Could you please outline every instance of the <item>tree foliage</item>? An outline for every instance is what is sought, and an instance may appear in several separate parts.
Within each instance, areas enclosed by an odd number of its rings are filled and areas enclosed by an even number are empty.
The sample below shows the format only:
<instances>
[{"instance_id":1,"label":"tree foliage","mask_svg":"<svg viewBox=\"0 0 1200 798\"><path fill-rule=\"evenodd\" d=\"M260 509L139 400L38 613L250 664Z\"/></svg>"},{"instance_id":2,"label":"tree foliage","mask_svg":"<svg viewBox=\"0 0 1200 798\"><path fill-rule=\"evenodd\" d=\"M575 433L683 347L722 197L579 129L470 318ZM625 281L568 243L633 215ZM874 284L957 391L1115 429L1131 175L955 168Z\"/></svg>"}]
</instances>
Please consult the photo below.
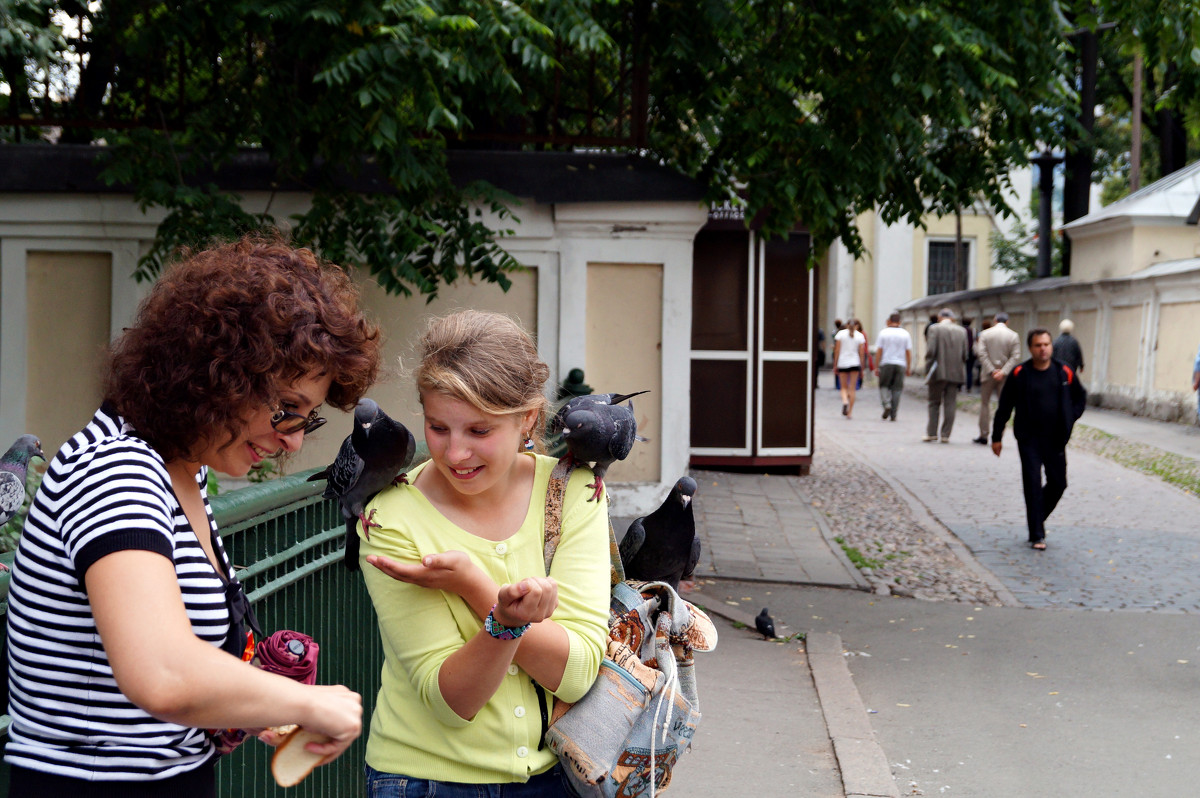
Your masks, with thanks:
<instances>
[{"instance_id":1,"label":"tree foliage","mask_svg":"<svg viewBox=\"0 0 1200 798\"><path fill-rule=\"evenodd\" d=\"M1080 5L1079 24L1098 31L1099 69L1097 100L1099 111L1095 136L1079 144L1096 149L1095 181L1104 183L1102 199L1106 204L1127 194L1130 186L1134 57L1140 55L1143 60L1141 182L1143 186L1185 166L1200 155L1200 4L1194 0L1108 0Z\"/></svg>"},{"instance_id":2,"label":"tree foliage","mask_svg":"<svg viewBox=\"0 0 1200 798\"><path fill-rule=\"evenodd\" d=\"M979 195L1003 209L1008 170L1040 145L1061 143L1074 98L1067 73L1067 23L1057 3L1020 0L999 4L938 0L879 3L872 0L523 0L233 0L83 2L73 0L9 0L18 13L0 17L0 78L10 89L0 114L23 133L106 144L106 177L134 185L138 202L168 210L154 249L141 265L151 275L174 247L275 222L269 214L252 215L210 177L247 147L262 151L278 166L278 181L308 187L315 195L311 210L295 221L296 236L336 260L364 264L392 291L432 293L462 274L502 282L515 265L473 206L511 220L515 200L485 185L455 186L446 169L448 147L596 148L645 154L700 180L710 202L737 202L772 235L806 224L818 253L839 237L855 254L863 250L854 217L875 207L889 223L967 207ZM67 93L37 90L39 65L55 59L81 66ZM350 190L354 180L379 175L378 191Z\"/></svg>"}]
</instances>

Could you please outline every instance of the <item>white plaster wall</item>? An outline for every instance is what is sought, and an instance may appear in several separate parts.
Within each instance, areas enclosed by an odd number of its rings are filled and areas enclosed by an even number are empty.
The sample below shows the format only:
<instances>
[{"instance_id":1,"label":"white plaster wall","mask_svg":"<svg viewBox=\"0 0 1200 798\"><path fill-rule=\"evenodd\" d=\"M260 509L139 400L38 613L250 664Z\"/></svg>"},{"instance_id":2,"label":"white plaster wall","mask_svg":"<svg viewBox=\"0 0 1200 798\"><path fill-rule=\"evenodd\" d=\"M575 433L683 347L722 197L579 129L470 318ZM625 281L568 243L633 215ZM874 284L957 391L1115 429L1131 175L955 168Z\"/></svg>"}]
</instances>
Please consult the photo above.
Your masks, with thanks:
<instances>
[{"instance_id":1,"label":"white plaster wall","mask_svg":"<svg viewBox=\"0 0 1200 798\"><path fill-rule=\"evenodd\" d=\"M1073 282L1051 290L1021 292L1020 287L951 306L955 311L980 318L1004 309L1012 316L1009 326L1023 335L1036 323L1049 328L1056 337L1058 320L1069 317L1077 321L1076 333L1085 349L1085 368L1082 376L1092 403L1162 420L1194 422L1197 397L1190 389L1191 368L1200 334L1200 269L1189 272L1141 279L1122 278L1084 283ZM903 323L920 325L930 309L925 307L902 310Z\"/></svg>"},{"instance_id":2,"label":"white plaster wall","mask_svg":"<svg viewBox=\"0 0 1200 798\"><path fill-rule=\"evenodd\" d=\"M662 353L661 429L649 445L658 447L663 475L682 474L688 463L692 240L707 220L707 209L692 203L589 203L550 207L526 201L515 210L520 222L490 219L495 228L512 228L516 233L500 242L516 259L536 270L521 292L537 291L528 305L521 297L498 298L503 308L536 308L536 319L522 319L536 329L539 351L551 368L551 393L567 369L586 361L586 335L582 323L587 307L587 263L661 264L663 270ZM0 195L0 440L11 440L26 431L26 402L30 364L27 357L26 264L28 251L109 253L112 259L112 302L110 329L114 337L129 323L148 285L136 283L130 276L152 239L162 212L142 213L128 196L114 195ZM623 485L615 468L612 512L621 515L641 515L657 506L669 484L661 481ZM251 192L244 197L248 211L270 210L281 221L308 208L306 195ZM466 296L474 293L446 290L447 303ZM391 384L381 387L384 393L399 390Z\"/></svg>"},{"instance_id":3,"label":"white plaster wall","mask_svg":"<svg viewBox=\"0 0 1200 798\"><path fill-rule=\"evenodd\" d=\"M690 402L691 267L693 238L707 220L707 209L675 203L580 204L556 206L555 222L560 258L558 367L560 372L587 361L586 331L583 322L587 309L587 267L589 263L661 264L663 269L663 295L662 390L660 398L643 397L659 404L662 429L647 445L659 447L662 475L677 475L685 472L689 456ZM667 482L623 483L612 495L610 511L617 516L641 515L660 504Z\"/></svg>"},{"instance_id":4,"label":"white plaster wall","mask_svg":"<svg viewBox=\"0 0 1200 798\"><path fill-rule=\"evenodd\" d=\"M884 225L881 215L875 214L875 248L873 261L874 267L874 304L870 318L864 320L864 325L877 332L885 327L887 317L902 303L908 301L916 295L913 284L914 229L907 224Z\"/></svg>"}]
</instances>

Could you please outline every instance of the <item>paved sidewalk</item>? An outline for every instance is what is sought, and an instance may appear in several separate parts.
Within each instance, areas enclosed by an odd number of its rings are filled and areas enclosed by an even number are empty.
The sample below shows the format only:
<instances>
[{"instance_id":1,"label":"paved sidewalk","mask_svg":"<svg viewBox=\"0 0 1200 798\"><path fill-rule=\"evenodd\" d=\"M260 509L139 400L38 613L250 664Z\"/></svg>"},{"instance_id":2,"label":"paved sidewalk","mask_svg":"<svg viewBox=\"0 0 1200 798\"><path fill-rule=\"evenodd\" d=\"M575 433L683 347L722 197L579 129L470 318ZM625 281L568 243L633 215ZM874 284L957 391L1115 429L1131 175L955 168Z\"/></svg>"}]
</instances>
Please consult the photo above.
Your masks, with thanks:
<instances>
[{"instance_id":1,"label":"paved sidewalk","mask_svg":"<svg viewBox=\"0 0 1200 798\"><path fill-rule=\"evenodd\" d=\"M922 442L927 408L924 399L906 393L896 423L880 420L877 388L867 387L860 394L854 419L847 421L840 414L840 401L834 391L817 391L818 438L856 452L874 471L921 503L969 549L974 558L1000 580L1022 605L1033 607L1154 610L1200 613L1200 529L1195 522L1200 500L1152 476L1134 472L1100 456L1068 448L1068 490L1047 523L1047 552L1037 554L1028 548L1019 459L1011 433L1006 433L1002 455L998 460L989 447L970 442L978 433L977 414L959 411L950 444ZM1179 437L1176 448L1186 449L1196 442L1196 456L1200 459L1200 438L1177 434L1176 425L1088 409L1079 423L1110 429L1137 442Z\"/></svg>"},{"instance_id":2,"label":"paved sidewalk","mask_svg":"<svg viewBox=\"0 0 1200 798\"><path fill-rule=\"evenodd\" d=\"M988 568L1003 583L1014 606L992 607L880 597L862 590L864 586L795 477L697 471L697 525L705 550L692 599L720 620L721 645L697 661L704 716L692 753L681 761L674 788L700 798L734 795L900 796L1169 795L1191 794L1200 764L1200 716L1191 711L1200 657L1200 582L1200 531L1193 529L1199 498L1095 455L1070 450L1069 489L1049 523L1050 551L1040 555L1027 548L1016 446L1008 442L1001 458L969 440L977 434L976 415L961 411L951 444L922 443L926 403L907 394L896 423L880 420L876 390L867 387L850 422L841 417L838 395L827 388L817 391L817 457L830 445L850 450L934 524L963 542L956 549L969 566ZM1083 421L1106 432L1200 460L1200 434L1182 427L1089 408ZM783 636L807 632L808 641L764 642L752 632L753 614L768 605ZM1035 612L1032 608L1128 610L1122 613Z\"/></svg>"}]
</instances>

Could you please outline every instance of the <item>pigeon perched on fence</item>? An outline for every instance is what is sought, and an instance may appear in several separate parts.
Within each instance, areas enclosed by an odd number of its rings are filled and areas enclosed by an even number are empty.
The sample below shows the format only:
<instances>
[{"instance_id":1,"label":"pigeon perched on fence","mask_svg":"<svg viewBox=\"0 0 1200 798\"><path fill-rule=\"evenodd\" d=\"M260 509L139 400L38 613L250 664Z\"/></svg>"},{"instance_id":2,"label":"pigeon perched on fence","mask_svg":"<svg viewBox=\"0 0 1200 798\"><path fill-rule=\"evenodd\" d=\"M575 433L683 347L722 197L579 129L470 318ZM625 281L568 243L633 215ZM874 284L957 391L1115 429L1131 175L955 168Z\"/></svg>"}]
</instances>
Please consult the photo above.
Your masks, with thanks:
<instances>
[{"instance_id":1,"label":"pigeon perched on fence","mask_svg":"<svg viewBox=\"0 0 1200 798\"><path fill-rule=\"evenodd\" d=\"M620 403L648 391L641 391L630 394L598 394L575 397L562 406L552 422L552 431L561 431L570 456L578 463L595 463L591 466L595 479L589 486L595 490L590 500L598 500L603 490L603 480L609 466L614 462L627 457L635 440L645 440L636 434L636 421L631 400L627 406Z\"/></svg>"},{"instance_id":2,"label":"pigeon perched on fence","mask_svg":"<svg viewBox=\"0 0 1200 798\"><path fill-rule=\"evenodd\" d=\"M29 462L32 457L45 459L39 440L33 435L26 434L19 437L0 459L0 526L4 525L15 516L26 500L26 479Z\"/></svg>"},{"instance_id":3,"label":"pigeon perched on fence","mask_svg":"<svg viewBox=\"0 0 1200 798\"><path fill-rule=\"evenodd\" d=\"M346 566L351 572L358 569L359 540L356 528L362 522L364 534L369 537L369 528L376 526L371 517L364 515L365 507L375 495L390 484L404 481L405 471L412 463L416 446L415 438L406 426L386 415L373 400L365 398L359 401L354 413L354 426L352 432L344 441L333 463L322 471L309 477L309 481L327 479L324 498L338 498L346 524Z\"/></svg>"},{"instance_id":4,"label":"pigeon perched on fence","mask_svg":"<svg viewBox=\"0 0 1200 798\"><path fill-rule=\"evenodd\" d=\"M760 613L755 617L755 625L758 632L763 635L765 639L772 639L776 638L776 632L773 618L768 613L768 608L764 607Z\"/></svg>"},{"instance_id":5,"label":"pigeon perched on fence","mask_svg":"<svg viewBox=\"0 0 1200 798\"><path fill-rule=\"evenodd\" d=\"M648 516L634 519L618 547L627 579L639 581L663 581L678 591L680 579L692 579L700 554L701 544L695 533L695 523L691 502L697 487L696 480L684 475L676 483L663 503Z\"/></svg>"}]
</instances>

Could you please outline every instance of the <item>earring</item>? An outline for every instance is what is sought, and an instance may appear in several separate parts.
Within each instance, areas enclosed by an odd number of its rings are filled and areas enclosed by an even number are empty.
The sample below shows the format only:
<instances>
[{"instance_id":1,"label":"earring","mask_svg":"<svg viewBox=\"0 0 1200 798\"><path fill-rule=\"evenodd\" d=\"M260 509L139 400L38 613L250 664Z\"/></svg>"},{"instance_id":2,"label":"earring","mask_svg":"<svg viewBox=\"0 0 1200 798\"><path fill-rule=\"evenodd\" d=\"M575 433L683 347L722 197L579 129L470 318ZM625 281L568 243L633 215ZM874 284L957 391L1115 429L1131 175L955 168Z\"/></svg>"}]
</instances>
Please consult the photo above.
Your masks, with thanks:
<instances>
[{"instance_id":1,"label":"earring","mask_svg":"<svg viewBox=\"0 0 1200 798\"><path fill-rule=\"evenodd\" d=\"M523 443L523 448L527 451L531 451L535 448L535 444L531 437L527 435Z\"/></svg>"}]
</instances>

